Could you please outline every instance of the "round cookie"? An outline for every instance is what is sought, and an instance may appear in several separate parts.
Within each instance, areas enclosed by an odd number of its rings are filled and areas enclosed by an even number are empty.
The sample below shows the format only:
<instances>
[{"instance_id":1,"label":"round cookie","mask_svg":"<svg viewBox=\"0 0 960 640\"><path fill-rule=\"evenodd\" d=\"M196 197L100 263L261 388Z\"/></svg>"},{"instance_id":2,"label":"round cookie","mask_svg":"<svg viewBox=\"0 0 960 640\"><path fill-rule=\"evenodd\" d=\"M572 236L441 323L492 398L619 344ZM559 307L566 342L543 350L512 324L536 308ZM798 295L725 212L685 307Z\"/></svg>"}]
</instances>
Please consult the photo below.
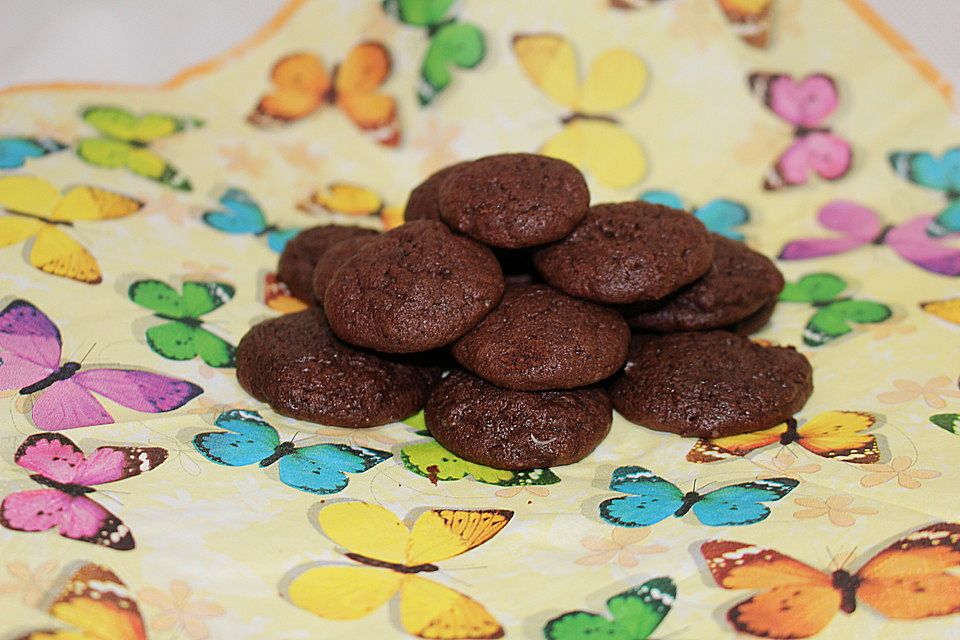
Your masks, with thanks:
<instances>
[{"instance_id":1,"label":"round cookie","mask_svg":"<svg viewBox=\"0 0 960 640\"><path fill-rule=\"evenodd\" d=\"M556 241L570 233L585 216L589 205L589 192L583 176L573 165L561 160L533 154L516 153L490 156L459 166L447 176L440 186L439 197L441 218L454 229L488 245L503 248L517 248L534 246Z\"/></svg>"},{"instance_id":2,"label":"round cookie","mask_svg":"<svg viewBox=\"0 0 960 640\"><path fill-rule=\"evenodd\" d=\"M743 320L777 297L785 285L782 275L770 259L739 242L712 233L714 253L712 266L703 277L658 302L636 305L622 310L630 327L644 331L663 333L682 331L700 331L720 328Z\"/></svg>"},{"instance_id":3,"label":"round cookie","mask_svg":"<svg viewBox=\"0 0 960 640\"><path fill-rule=\"evenodd\" d=\"M332 246L322 254L317 262L314 272L312 285L313 297L322 304L323 298L327 287L334 274L344 262L354 255L364 246L372 241L376 236L364 235L359 235L337 243Z\"/></svg>"},{"instance_id":4,"label":"round cookie","mask_svg":"<svg viewBox=\"0 0 960 640\"><path fill-rule=\"evenodd\" d=\"M777 302L777 298L773 298L758 310L749 316L739 321L723 327L723 330L731 332L743 336L748 336L759 331L764 328L771 318L775 309Z\"/></svg>"},{"instance_id":5,"label":"round cookie","mask_svg":"<svg viewBox=\"0 0 960 640\"><path fill-rule=\"evenodd\" d=\"M717 438L770 428L787 420L803 407L813 390L812 369L806 358L791 347L766 347L726 331L712 331L654 335L638 335L634 337L623 373L612 385L610 392L614 407L628 420L652 429L671 432L686 437Z\"/></svg>"},{"instance_id":6,"label":"round cookie","mask_svg":"<svg viewBox=\"0 0 960 640\"><path fill-rule=\"evenodd\" d=\"M278 279L286 284L293 295L306 302L313 302L313 274L317 262L324 252L336 243L353 237L378 235L377 231L350 226L320 225L303 230L287 243L278 261Z\"/></svg>"},{"instance_id":7,"label":"round cookie","mask_svg":"<svg viewBox=\"0 0 960 640\"><path fill-rule=\"evenodd\" d=\"M394 353L406 353L426 351L455 341L485 317L500 300L505 287L500 265L488 248L467 238L453 234L444 224L436 221L419 220L405 224L386 233L364 247L335 272L325 292L324 305L331 328L342 340L358 346Z\"/></svg>"},{"instance_id":8,"label":"round cookie","mask_svg":"<svg viewBox=\"0 0 960 640\"><path fill-rule=\"evenodd\" d=\"M441 169L430 176L411 191L404 210L404 220L408 222L423 219L440 221L439 189L442 184L452 171L468 163L461 162Z\"/></svg>"},{"instance_id":9,"label":"round cookie","mask_svg":"<svg viewBox=\"0 0 960 640\"><path fill-rule=\"evenodd\" d=\"M572 390L532 392L503 389L462 370L454 370L433 389L425 407L425 421L430 434L445 448L465 460L499 469L518 470L565 465L582 460L596 448L609 431L612 421L610 400L602 389L594 388Z\"/></svg>"},{"instance_id":10,"label":"round cookie","mask_svg":"<svg viewBox=\"0 0 960 640\"><path fill-rule=\"evenodd\" d=\"M621 316L615 310L568 296L545 285L530 284L509 286L499 305L484 319L453 345L452 353L460 364L485 380L505 388L528 391L572 388L590 385L616 373L624 363L630 340L630 330Z\"/></svg>"},{"instance_id":11,"label":"round cookie","mask_svg":"<svg viewBox=\"0 0 960 640\"><path fill-rule=\"evenodd\" d=\"M566 293L598 302L622 304L659 299L704 275L710 267L713 259L713 248L709 233L701 222L687 212L641 201L594 205L582 223L567 238L535 252L534 265L548 283Z\"/></svg>"},{"instance_id":12,"label":"round cookie","mask_svg":"<svg viewBox=\"0 0 960 640\"><path fill-rule=\"evenodd\" d=\"M343 343L333 335L320 309L316 307L264 321L250 329L240 342L237 351L237 378L241 386L254 397L268 404L279 414L326 425L346 427L371 427L390 423L410 416L421 408L431 387L440 377L441 369L408 363L365 351L359 351Z\"/></svg>"}]
</instances>

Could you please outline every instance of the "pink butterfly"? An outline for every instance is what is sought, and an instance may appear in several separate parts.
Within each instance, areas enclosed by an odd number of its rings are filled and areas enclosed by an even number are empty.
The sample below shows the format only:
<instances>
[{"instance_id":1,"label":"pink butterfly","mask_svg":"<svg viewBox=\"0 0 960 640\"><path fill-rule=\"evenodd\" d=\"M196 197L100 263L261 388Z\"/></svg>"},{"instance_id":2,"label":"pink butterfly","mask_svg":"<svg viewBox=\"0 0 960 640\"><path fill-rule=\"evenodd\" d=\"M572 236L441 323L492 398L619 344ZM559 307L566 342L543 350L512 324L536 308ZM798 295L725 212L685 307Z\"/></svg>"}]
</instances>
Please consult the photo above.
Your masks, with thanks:
<instances>
[{"instance_id":1,"label":"pink butterfly","mask_svg":"<svg viewBox=\"0 0 960 640\"><path fill-rule=\"evenodd\" d=\"M151 413L167 412L179 408L203 392L202 388L190 382L154 373L130 369L97 368L81 371L81 364L73 361L61 363L62 342L59 330L45 314L25 300L15 300L0 312L0 390L18 389L21 395L36 394L32 409L32 418L38 428L47 431L113 423L114 419L92 393L96 393L133 410Z\"/></svg>"},{"instance_id":2,"label":"pink butterfly","mask_svg":"<svg viewBox=\"0 0 960 640\"><path fill-rule=\"evenodd\" d=\"M886 244L903 258L928 271L949 276L960 276L960 248L942 244L946 238L960 238L960 232L937 238L930 237L925 230L933 219L934 215L921 215L895 226L884 226L879 216L875 211L852 201L836 200L827 204L818 211L817 220L824 228L839 232L839 236L800 239L787 243L781 251L779 258L785 260L799 260L840 254L870 244Z\"/></svg>"},{"instance_id":3,"label":"pink butterfly","mask_svg":"<svg viewBox=\"0 0 960 640\"><path fill-rule=\"evenodd\" d=\"M109 511L86 495L95 491L92 486L132 477L154 468L166 460L167 450L155 447L143 448L106 446L97 448L89 458L68 438L60 434L35 434L28 437L15 452L14 460L19 466L37 472L29 477L39 484L49 488L15 493L6 497L0 505L0 525L13 530L31 532L44 531L58 526L60 536L122 550L131 550L136 545L128 527Z\"/></svg>"},{"instance_id":4,"label":"pink butterfly","mask_svg":"<svg viewBox=\"0 0 960 640\"><path fill-rule=\"evenodd\" d=\"M764 189L771 190L805 184L811 170L827 180L837 180L846 174L851 167L852 151L848 142L832 133L822 122L837 109L839 101L835 80L826 74L812 74L798 82L788 75L761 73L751 73L748 80L751 89L772 111L795 127L795 141L779 158L764 178Z\"/></svg>"}]
</instances>

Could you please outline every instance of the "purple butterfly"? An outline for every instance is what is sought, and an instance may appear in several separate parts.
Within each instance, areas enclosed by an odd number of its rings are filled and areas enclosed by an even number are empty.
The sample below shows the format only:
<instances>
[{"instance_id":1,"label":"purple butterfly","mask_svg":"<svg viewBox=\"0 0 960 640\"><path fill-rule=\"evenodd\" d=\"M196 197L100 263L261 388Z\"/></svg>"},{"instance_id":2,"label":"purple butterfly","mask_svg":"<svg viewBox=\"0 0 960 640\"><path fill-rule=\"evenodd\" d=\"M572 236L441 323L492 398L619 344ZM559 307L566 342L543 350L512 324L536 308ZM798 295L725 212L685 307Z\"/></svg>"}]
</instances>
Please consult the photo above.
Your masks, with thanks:
<instances>
[{"instance_id":1,"label":"purple butterfly","mask_svg":"<svg viewBox=\"0 0 960 640\"><path fill-rule=\"evenodd\" d=\"M81 371L81 364L73 361L61 362L62 343L59 330L45 314L25 300L14 300L0 314L0 390L18 389L21 395L34 395L32 418L38 428L47 431L113 423L114 419L93 394L99 394L125 407L141 412L160 413L177 409L203 392L202 388L190 382L154 373L130 369L96 368Z\"/></svg>"},{"instance_id":2,"label":"purple butterfly","mask_svg":"<svg viewBox=\"0 0 960 640\"><path fill-rule=\"evenodd\" d=\"M840 254L870 244L886 244L903 258L930 272L951 276L960 276L960 249L941 243L948 238L960 238L960 233L955 233L939 238L930 237L925 230L935 217L931 215L921 215L894 226L884 226L879 216L875 211L852 201L838 200L829 203L820 209L817 218L820 225L827 229L839 232L840 236L805 238L786 243L778 258L785 260L799 260Z\"/></svg>"}]
</instances>

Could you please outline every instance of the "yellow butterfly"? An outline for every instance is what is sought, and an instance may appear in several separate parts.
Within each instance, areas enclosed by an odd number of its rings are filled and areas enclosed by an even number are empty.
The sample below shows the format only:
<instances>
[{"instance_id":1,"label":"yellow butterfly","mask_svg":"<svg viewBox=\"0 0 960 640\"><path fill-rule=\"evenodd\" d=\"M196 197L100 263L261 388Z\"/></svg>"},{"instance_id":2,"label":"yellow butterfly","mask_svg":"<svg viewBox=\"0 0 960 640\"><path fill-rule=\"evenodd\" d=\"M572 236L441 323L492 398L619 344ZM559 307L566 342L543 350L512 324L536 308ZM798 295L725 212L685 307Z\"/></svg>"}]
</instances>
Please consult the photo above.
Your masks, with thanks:
<instances>
[{"instance_id":1,"label":"yellow butterfly","mask_svg":"<svg viewBox=\"0 0 960 640\"><path fill-rule=\"evenodd\" d=\"M960 325L960 297L955 298L919 303L922 310L954 324Z\"/></svg>"},{"instance_id":2,"label":"yellow butterfly","mask_svg":"<svg viewBox=\"0 0 960 640\"><path fill-rule=\"evenodd\" d=\"M8 215L0 217L0 248L33 239L28 258L31 265L47 273L91 284L99 283L102 279L101 271L94 257L81 245L62 229L78 222L88 222L127 216L141 209L144 202L116 193L91 186L71 187L62 193L44 179L35 176L18 175L0 178L0 205Z\"/></svg>"},{"instance_id":3,"label":"yellow butterfly","mask_svg":"<svg viewBox=\"0 0 960 640\"><path fill-rule=\"evenodd\" d=\"M625 188L639 181L646 174L647 164L643 151L635 139L620 127L616 119L609 112L624 108L636 100L642 93L647 82L647 68L636 54L624 49L610 49L599 55L593 62L584 81L580 82L576 57L572 44L560 34L517 34L513 39L513 50L521 66L531 81L553 100L572 111L560 120L565 126L560 132L541 146L540 153L568 161L610 187Z\"/></svg>"},{"instance_id":4,"label":"yellow butterfly","mask_svg":"<svg viewBox=\"0 0 960 640\"><path fill-rule=\"evenodd\" d=\"M136 603L125 584L117 575L107 568L93 564L84 564L72 574L67 583L48 609L50 615L81 630L37 630L19 638L19 640L145 640L147 636L141 614Z\"/></svg>"},{"instance_id":5,"label":"yellow butterfly","mask_svg":"<svg viewBox=\"0 0 960 640\"><path fill-rule=\"evenodd\" d=\"M293 580L289 588L289 598L296 605L324 618L343 620L358 619L373 612L399 593L400 621L405 631L416 636L433 639L498 638L503 636L503 628L484 606L457 591L421 576L439 570L434 563L460 555L486 542L506 526L514 512L505 510L473 510L433 509L421 514L410 529L391 512L381 506L360 502L334 503L320 511L318 521L325 535L348 551L345 555L360 565L328 565L308 569Z\"/></svg>"},{"instance_id":6,"label":"yellow butterfly","mask_svg":"<svg viewBox=\"0 0 960 640\"><path fill-rule=\"evenodd\" d=\"M298 205L301 210L310 213L330 213L339 214L350 217L362 216L379 217L385 229L391 229L403 223L403 209L396 206L385 206L383 199L375 192L364 187L352 183L342 182L330 183L325 189L315 191L308 199Z\"/></svg>"}]
</instances>

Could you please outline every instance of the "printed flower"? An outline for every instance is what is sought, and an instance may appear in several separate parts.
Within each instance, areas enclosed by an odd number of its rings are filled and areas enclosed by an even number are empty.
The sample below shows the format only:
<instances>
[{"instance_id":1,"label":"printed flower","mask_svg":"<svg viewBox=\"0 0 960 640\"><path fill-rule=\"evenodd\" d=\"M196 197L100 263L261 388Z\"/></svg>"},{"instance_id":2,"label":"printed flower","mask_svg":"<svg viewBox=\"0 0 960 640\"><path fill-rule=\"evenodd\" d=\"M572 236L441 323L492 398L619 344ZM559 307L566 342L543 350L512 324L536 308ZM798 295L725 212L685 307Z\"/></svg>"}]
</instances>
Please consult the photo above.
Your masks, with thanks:
<instances>
[{"instance_id":1,"label":"printed flower","mask_svg":"<svg viewBox=\"0 0 960 640\"><path fill-rule=\"evenodd\" d=\"M868 488L878 486L895 478L901 487L909 489L917 489L921 487L921 480L936 478L943 474L937 471L926 469L913 469L914 461L905 455L893 459L888 463L879 463L867 465L863 465L863 469L868 472L860 480L861 485Z\"/></svg>"},{"instance_id":2,"label":"printed flower","mask_svg":"<svg viewBox=\"0 0 960 640\"><path fill-rule=\"evenodd\" d=\"M635 568L639 563L638 556L665 552L669 549L664 545L657 544L649 545L639 545L643 541L650 536L651 530L647 528L613 528L609 539L595 536L587 536L581 540L581 545L594 553L577 559L575 562L580 565L595 565L604 564L612 560L621 566L627 568Z\"/></svg>"},{"instance_id":3,"label":"printed flower","mask_svg":"<svg viewBox=\"0 0 960 640\"><path fill-rule=\"evenodd\" d=\"M189 475L194 476L200 475L202 471L202 467L194 456L197 453L191 442L184 443L178 439L165 434L148 427L155 435L149 437L148 442L153 445L165 448L168 452L168 457L170 464L175 460L183 471Z\"/></svg>"},{"instance_id":4,"label":"printed flower","mask_svg":"<svg viewBox=\"0 0 960 640\"><path fill-rule=\"evenodd\" d=\"M872 336L874 340L883 340L895 335L904 335L916 331L916 325L903 323L903 317L893 318L887 321L877 324L873 324L861 325L861 329Z\"/></svg>"},{"instance_id":5,"label":"printed flower","mask_svg":"<svg viewBox=\"0 0 960 640\"><path fill-rule=\"evenodd\" d=\"M805 31L801 18L804 0L781 0L775 10L775 18L774 29L778 31L780 37L787 35L796 38L802 37Z\"/></svg>"},{"instance_id":6,"label":"printed flower","mask_svg":"<svg viewBox=\"0 0 960 640\"><path fill-rule=\"evenodd\" d=\"M23 604L30 607L37 607L53 584L59 567L58 563L51 559L40 564L34 569L22 561L13 561L6 565L7 572L12 576L12 580L0 583L0 596L19 593Z\"/></svg>"},{"instance_id":7,"label":"printed flower","mask_svg":"<svg viewBox=\"0 0 960 640\"><path fill-rule=\"evenodd\" d=\"M376 430L364 430L361 432L357 430L332 427L320 427L312 430L311 433L317 436L326 436L346 439L353 446L376 448L385 446L389 447L396 444L397 440L382 433L377 433Z\"/></svg>"},{"instance_id":8,"label":"printed flower","mask_svg":"<svg viewBox=\"0 0 960 640\"><path fill-rule=\"evenodd\" d=\"M189 205L182 200L175 194L165 190L161 195L146 202L141 212L142 215L162 215L171 223L176 226L181 226L188 220L192 219L194 216Z\"/></svg>"},{"instance_id":9,"label":"printed flower","mask_svg":"<svg viewBox=\"0 0 960 640\"><path fill-rule=\"evenodd\" d=\"M226 161L226 168L231 171L243 172L252 177L260 177L263 172L263 162L261 158L253 156L246 145L241 143L232 146L222 145L218 148L218 152Z\"/></svg>"},{"instance_id":10,"label":"printed flower","mask_svg":"<svg viewBox=\"0 0 960 640\"><path fill-rule=\"evenodd\" d=\"M819 472L822 468L820 464L812 463L800 465L795 463L800 459L788 449L784 447L779 450L776 455L768 459L755 458L754 463L769 472L758 474L758 479L764 479L776 477L787 477L800 480L802 474L810 474Z\"/></svg>"},{"instance_id":11,"label":"printed flower","mask_svg":"<svg viewBox=\"0 0 960 640\"><path fill-rule=\"evenodd\" d=\"M676 20L670 26L668 31L671 36L682 38L689 37L693 39L698 49L703 50L708 45L708 41L725 32L727 27L723 25L714 12L704 11L703 7L694 3L678 3L675 9Z\"/></svg>"},{"instance_id":12,"label":"printed flower","mask_svg":"<svg viewBox=\"0 0 960 640\"><path fill-rule=\"evenodd\" d=\"M533 485L527 486L514 486L501 488L495 492L495 495L502 498L512 498L526 491L536 497L545 497L549 496L549 491L548 487Z\"/></svg>"},{"instance_id":13,"label":"printed flower","mask_svg":"<svg viewBox=\"0 0 960 640\"><path fill-rule=\"evenodd\" d=\"M219 403L206 396L200 396L192 404L191 408L183 412L190 415L200 415L210 419L211 422L217 415L223 412L231 410L256 410L253 406L244 404L232 403Z\"/></svg>"},{"instance_id":14,"label":"printed flower","mask_svg":"<svg viewBox=\"0 0 960 640\"><path fill-rule=\"evenodd\" d=\"M733 159L740 164L750 166L773 163L776 157L770 150L783 147L789 143L784 132L765 122L755 122L751 128L750 134L747 140L734 148L732 154Z\"/></svg>"},{"instance_id":15,"label":"printed flower","mask_svg":"<svg viewBox=\"0 0 960 640\"><path fill-rule=\"evenodd\" d=\"M160 611L151 617L150 626L155 631L181 630L195 640L201 640L209 637L210 633L205 619L220 616L225 613L225 609L217 604L205 601L191 601L192 589L182 580L175 580L170 583L169 595L155 588L142 589L138 596L141 603L158 608Z\"/></svg>"},{"instance_id":16,"label":"printed flower","mask_svg":"<svg viewBox=\"0 0 960 640\"><path fill-rule=\"evenodd\" d=\"M320 171L324 162L326 159L323 155L312 152L309 144L305 142L298 142L282 145L278 145L277 149L285 162L292 166L303 170L308 173L315 174Z\"/></svg>"},{"instance_id":17,"label":"printed flower","mask_svg":"<svg viewBox=\"0 0 960 640\"><path fill-rule=\"evenodd\" d=\"M876 396L879 401L888 404L898 404L908 402L921 396L928 407L939 409L943 408L947 405L943 397L960 398L960 390L952 388L954 384L950 378L941 375L931 378L924 384L902 379L894 380L892 384L898 390L884 392Z\"/></svg>"},{"instance_id":18,"label":"printed flower","mask_svg":"<svg viewBox=\"0 0 960 640\"><path fill-rule=\"evenodd\" d=\"M228 265L221 263L206 264L191 260L187 260L182 263L182 268L184 271L184 279L204 281L205 280L216 280L222 277L231 270Z\"/></svg>"},{"instance_id":19,"label":"printed flower","mask_svg":"<svg viewBox=\"0 0 960 640\"><path fill-rule=\"evenodd\" d=\"M56 121L43 117L37 117L34 121L33 132L38 137L47 137L56 139L60 142L65 143L76 137L79 129L77 124L74 120L62 121Z\"/></svg>"},{"instance_id":20,"label":"printed flower","mask_svg":"<svg viewBox=\"0 0 960 640\"><path fill-rule=\"evenodd\" d=\"M426 120L421 134L411 139L411 147L426 153L421 161L419 167L424 177L458 160L458 156L453 146L463 130L458 124L444 124L435 116L430 116Z\"/></svg>"},{"instance_id":21,"label":"printed flower","mask_svg":"<svg viewBox=\"0 0 960 640\"><path fill-rule=\"evenodd\" d=\"M832 524L839 527L845 527L852 526L855 522L855 516L861 515L865 516L878 514L878 510L871 507L851 507L854 497L838 494L823 500L812 498L799 497L794 499L794 503L805 508L794 513L794 517L798 519L809 519L816 518L826 515Z\"/></svg>"}]
</instances>

